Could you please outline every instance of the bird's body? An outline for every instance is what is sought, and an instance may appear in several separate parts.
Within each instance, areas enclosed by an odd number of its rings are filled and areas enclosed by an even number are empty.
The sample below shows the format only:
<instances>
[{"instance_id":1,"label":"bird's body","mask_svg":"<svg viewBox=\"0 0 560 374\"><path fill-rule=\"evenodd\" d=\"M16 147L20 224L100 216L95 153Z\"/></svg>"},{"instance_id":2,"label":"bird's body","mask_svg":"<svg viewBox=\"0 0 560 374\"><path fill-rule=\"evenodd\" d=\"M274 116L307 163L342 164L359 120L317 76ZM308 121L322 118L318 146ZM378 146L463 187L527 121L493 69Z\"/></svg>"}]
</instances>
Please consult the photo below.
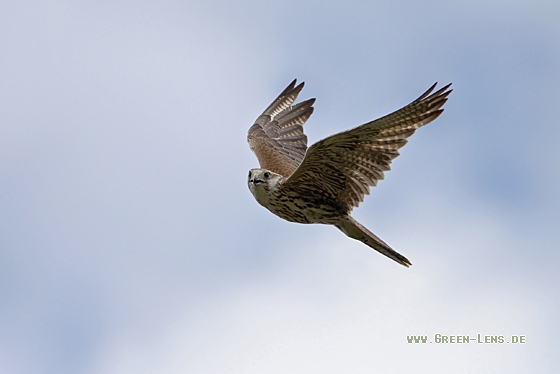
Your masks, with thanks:
<instances>
[{"instance_id":1,"label":"bird's body","mask_svg":"<svg viewBox=\"0 0 560 374\"><path fill-rule=\"evenodd\" d=\"M306 224L316 223L321 224L337 224L339 217L346 214L344 207L327 197L312 192L307 194L295 190L284 185L285 178L278 174L261 169L252 169L250 172L250 178L254 181L250 183L250 189L259 204L270 210L273 213L281 218L291 222ZM259 180L263 181L261 184Z\"/></svg>"},{"instance_id":2,"label":"bird's body","mask_svg":"<svg viewBox=\"0 0 560 374\"><path fill-rule=\"evenodd\" d=\"M415 101L401 109L386 116L353 129L323 139L307 149L307 138L303 132L303 125L312 113L314 98L292 106L304 83L295 86L295 79L264 112L249 130L248 139L251 148L258 157L261 168L249 170L248 185L257 202L279 217L291 222L327 224L334 225L350 237L360 241L405 266L409 266L410 262L350 216L352 209L357 206L369 192L369 186L375 186L378 180L383 179L383 172L388 171L391 161L399 155L398 151L417 128L430 122L439 116L451 90L446 91L449 85L430 95L435 85Z\"/></svg>"}]
</instances>

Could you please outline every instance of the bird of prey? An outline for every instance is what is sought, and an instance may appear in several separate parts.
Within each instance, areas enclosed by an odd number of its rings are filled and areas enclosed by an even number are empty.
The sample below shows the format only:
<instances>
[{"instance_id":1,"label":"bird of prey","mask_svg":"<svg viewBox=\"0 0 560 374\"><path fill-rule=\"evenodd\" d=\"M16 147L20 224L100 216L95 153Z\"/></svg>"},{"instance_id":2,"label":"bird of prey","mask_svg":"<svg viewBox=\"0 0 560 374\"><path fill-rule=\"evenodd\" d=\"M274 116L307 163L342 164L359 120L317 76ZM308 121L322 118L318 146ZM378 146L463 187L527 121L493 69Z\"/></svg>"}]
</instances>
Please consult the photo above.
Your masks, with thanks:
<instances>
[{"instance_id":1,"label":"bird of prey","mask_svg":"<svg viewBox=\"0 0 560 374\"><path fill-rule=\"evenodd\" d=\"M307 148L307 138L302 127L313 112L314 98L292 105L305 84L297 85L294 79L257 119L248 132L248 144L259 160L260 168L250 169L248 176L248 185L257 202L281 218L291 222L308 224L313 223L334 225L349 237L361 241L382 254L407 267L412 264L408 259L394 250L350 215L353 208L358 206L369 192L370 186L376 186L378 180L382 180L393 159L399 155L399 149L407 143L407 139L419 128L436 119L443 111L442 107L451 91L449 84L433 93L437 83L411 103L390 114L352 129L328 137Z\"/></svg>"}]
</instances>

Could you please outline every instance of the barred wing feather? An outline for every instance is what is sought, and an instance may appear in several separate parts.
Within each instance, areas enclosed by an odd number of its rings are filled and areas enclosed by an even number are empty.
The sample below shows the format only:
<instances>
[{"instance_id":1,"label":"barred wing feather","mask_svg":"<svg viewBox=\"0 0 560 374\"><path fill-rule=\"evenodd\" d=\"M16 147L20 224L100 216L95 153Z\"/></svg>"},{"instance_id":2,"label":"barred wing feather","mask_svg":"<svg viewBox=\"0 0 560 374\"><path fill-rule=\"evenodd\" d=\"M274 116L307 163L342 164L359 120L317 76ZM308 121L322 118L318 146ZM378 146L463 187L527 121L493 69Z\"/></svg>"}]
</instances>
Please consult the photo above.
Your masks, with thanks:
<instances>
[{"instance_id":1,"label":"barred wing feather","mask_svg":"<svg viewBox=\"0 0 560 374\"><path fill-rule=\"evenodd\" d=\"M261 168L266 169L287 177L293 173L303 160L307 147L307 137L304 133L303 126L313 112L313 104L316 99L310 99L293 106L291 106L304 86L303 82L296 86L295 79L270 105L258 118L249 130L247 139L251 149L256 154Z\"/></svg>"},{"instance_id":2,"label":"barred wing feather","mask_svg":"<svg viewBox=\"0 0 560 374\"><path fill-rule=\"evenodd\" d=\"M448 90L450 84L433 93L436 83L416 100L397 111L353 129L330 136L312 145L307 151L300 165L284 183L283 187L297 193L307 194L313 193L335 201L348 213L360 204L368 193L371 186L376 186L378 180L382 180L386 171L390 170L390 164L399 154L399 149L407 143L407 139L419 128L434 120L443 112L442 108L452 90Z\"/></svg>"}]
</instances>

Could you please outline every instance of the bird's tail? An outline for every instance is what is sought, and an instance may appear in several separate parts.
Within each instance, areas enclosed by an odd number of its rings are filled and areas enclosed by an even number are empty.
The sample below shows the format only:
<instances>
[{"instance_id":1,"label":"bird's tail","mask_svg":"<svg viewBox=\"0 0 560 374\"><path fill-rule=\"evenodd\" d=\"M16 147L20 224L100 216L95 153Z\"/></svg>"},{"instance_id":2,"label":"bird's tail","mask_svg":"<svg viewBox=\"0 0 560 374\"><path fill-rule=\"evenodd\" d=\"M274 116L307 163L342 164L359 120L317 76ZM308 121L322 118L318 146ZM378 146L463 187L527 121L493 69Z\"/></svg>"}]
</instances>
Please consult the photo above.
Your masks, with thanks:
<instances>
[{"instance_id":1,"label":"bird's tail","mask_svg":"<svg viewBox=\"0 0 560 374\"><path fill-rule=\"evenodd\" d=\"M406 258L392 249L378 237L350 216L346 216L339 221L339 223L335 226L338 228L349 237L360 241L382 254L407 267L411 266L410 261Z\"/></svg>"}]
</instances>

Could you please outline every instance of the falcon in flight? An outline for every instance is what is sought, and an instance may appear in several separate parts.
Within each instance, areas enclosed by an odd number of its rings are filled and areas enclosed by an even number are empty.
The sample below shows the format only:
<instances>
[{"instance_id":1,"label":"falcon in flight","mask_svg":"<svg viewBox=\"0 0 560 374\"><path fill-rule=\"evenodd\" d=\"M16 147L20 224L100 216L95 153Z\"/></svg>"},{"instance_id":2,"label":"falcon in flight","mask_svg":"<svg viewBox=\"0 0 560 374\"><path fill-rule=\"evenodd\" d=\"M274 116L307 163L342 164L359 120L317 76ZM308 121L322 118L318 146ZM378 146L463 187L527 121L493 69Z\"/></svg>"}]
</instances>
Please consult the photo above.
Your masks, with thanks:
<instances>
[{"instance_id":1,"label":"falcon in flight","mask_svg":"<svg viewBox=\"0 0 560 374\"><path fill-rule=\"evenodd\" d=\"M308 224L313 223L334 225L349 237L360 241L382 254L407 267L411 265L409 260L394 250L350 215L353 208L358 206L369 192L370 186L376 186L378 180L382 180L385 172L390 170L391 161L399 155L399 149L407 143L407 139L419 128L436 119L443 111L442 107L451 91L449 84L433 93L437 83L411 103L390 114L352 129L328 137L307 148L307 138L302 127L313 112L314 98L292 105L303 87L303 82L296 86L294 79L257 119L248 132L248 142L252 151L256 154L261 168L251 169L248 175L248 185L257 202L281 218L291 222Z\"/></svg>"}]
</instances>

